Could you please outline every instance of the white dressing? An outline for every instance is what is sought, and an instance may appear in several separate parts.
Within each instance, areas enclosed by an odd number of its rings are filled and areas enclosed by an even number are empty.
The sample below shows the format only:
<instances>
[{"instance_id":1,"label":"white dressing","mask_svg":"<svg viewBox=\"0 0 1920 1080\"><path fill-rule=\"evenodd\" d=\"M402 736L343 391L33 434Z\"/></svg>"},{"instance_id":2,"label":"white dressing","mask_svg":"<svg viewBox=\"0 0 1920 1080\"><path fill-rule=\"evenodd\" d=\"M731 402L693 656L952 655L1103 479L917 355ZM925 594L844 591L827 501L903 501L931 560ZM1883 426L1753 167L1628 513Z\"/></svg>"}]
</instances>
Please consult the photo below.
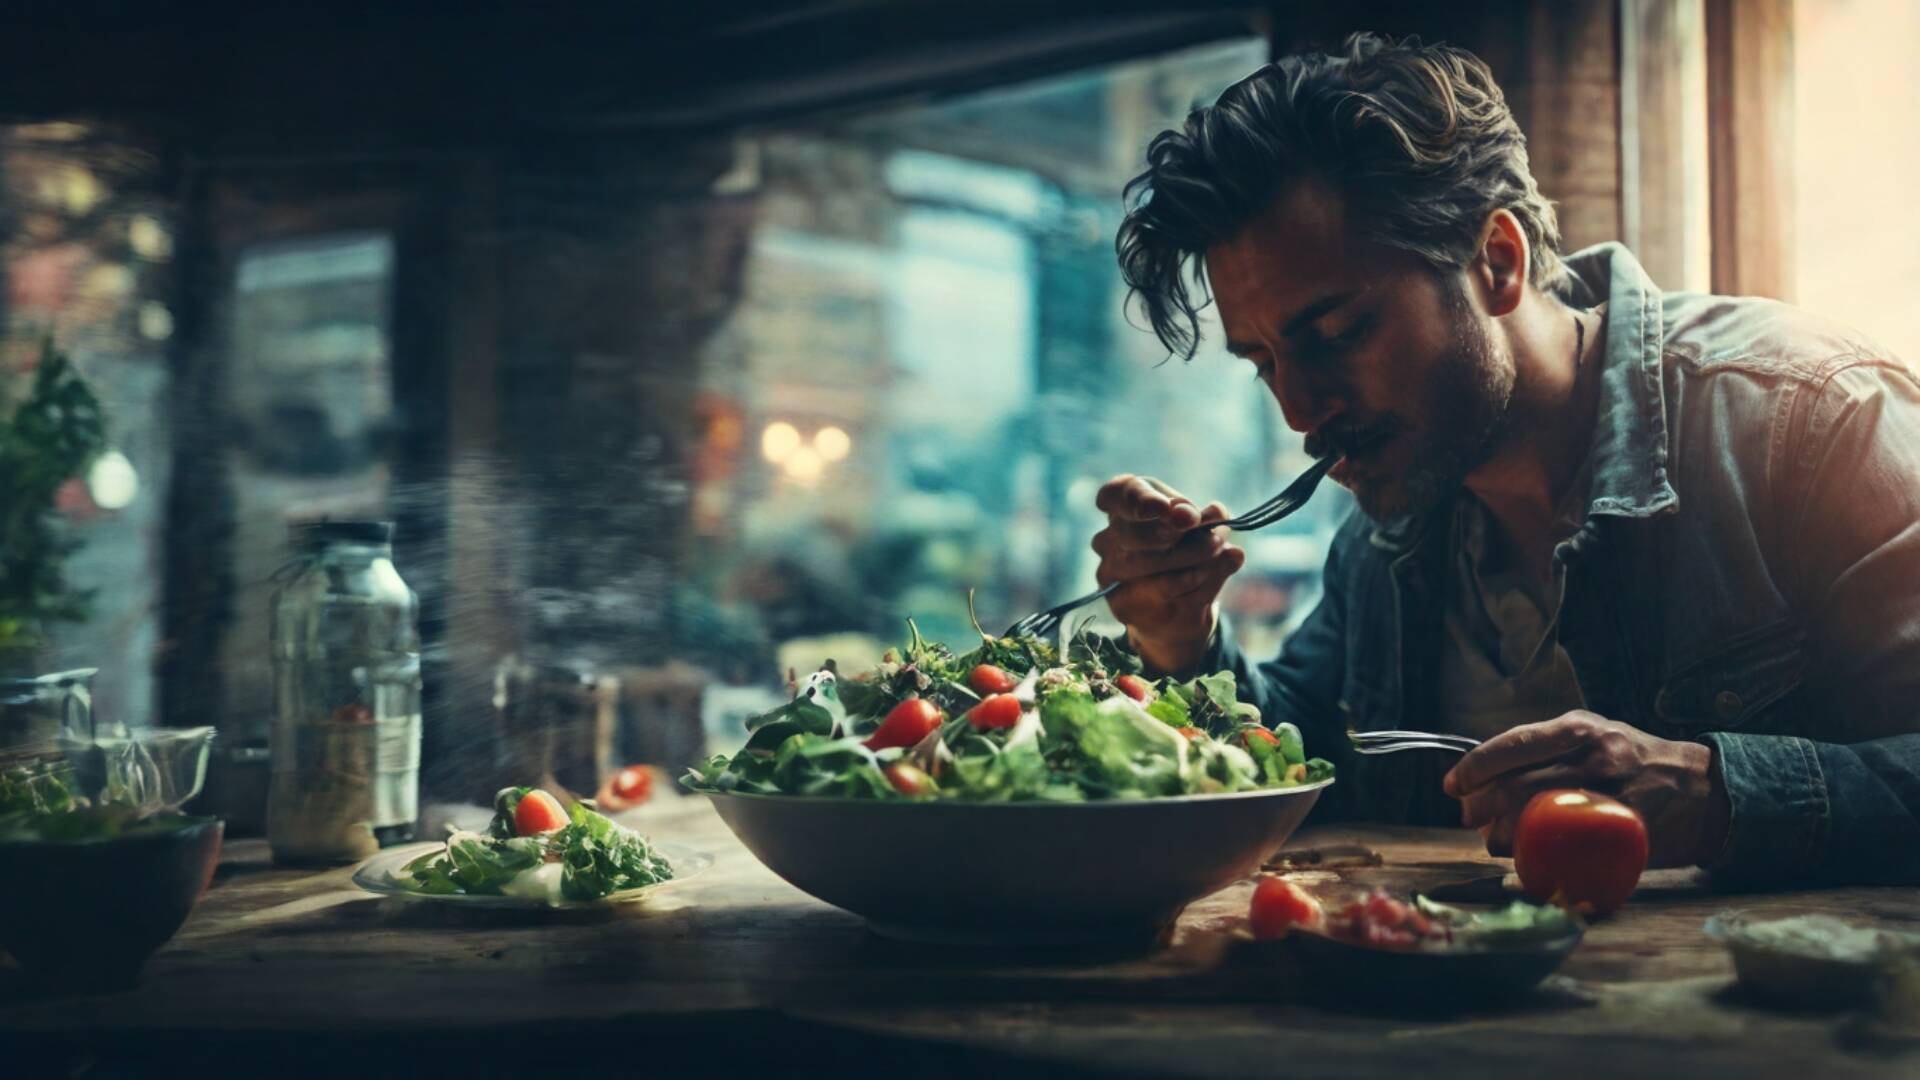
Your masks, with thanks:
<instances>
[{"instance_id":1,"label":"white dressing","mask_svg":"<svg viewBox=\"0 0 1920 1080\"><path fill-rule=\"evenodd\" d=\"M522 872L501 886L501 895L537 899L553 904L561 902L562 865L558 862L545 862L538 866Z\"/></svg>"}]
</instances>

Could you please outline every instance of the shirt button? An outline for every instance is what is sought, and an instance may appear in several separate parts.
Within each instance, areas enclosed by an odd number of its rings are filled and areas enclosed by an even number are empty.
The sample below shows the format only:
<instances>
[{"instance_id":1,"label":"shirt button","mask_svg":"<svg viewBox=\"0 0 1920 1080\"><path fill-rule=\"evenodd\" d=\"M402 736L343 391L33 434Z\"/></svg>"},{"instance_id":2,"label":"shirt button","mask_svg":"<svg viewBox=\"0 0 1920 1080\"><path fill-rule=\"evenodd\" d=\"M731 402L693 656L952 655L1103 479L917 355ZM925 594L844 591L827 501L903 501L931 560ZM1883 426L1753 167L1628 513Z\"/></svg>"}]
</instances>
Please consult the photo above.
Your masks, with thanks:
<instances>
[{"instance_id":1,"label":"shirt button","mask_svg":"<svg viewBox=\"0 0 1920 1080\"><path fill-rule=\"evenodd\" d=\"M1730 690L1723 690L1716 695L1714 704L1717 715L1723 719L1730 720L1738 716L1743 707L1744 703L1740 695Z\"/></svg>"}]
</instances>

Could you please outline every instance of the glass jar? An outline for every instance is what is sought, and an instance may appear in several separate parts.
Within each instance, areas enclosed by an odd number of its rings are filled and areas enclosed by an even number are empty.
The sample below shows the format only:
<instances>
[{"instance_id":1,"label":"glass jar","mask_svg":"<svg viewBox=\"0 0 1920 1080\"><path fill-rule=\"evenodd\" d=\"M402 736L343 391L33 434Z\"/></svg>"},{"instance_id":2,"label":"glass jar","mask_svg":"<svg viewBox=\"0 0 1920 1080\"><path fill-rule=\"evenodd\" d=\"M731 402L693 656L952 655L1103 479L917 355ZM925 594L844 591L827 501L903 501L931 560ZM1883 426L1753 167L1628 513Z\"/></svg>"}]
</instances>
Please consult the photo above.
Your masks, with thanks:
<instances>
[{"instance_id":1,"label":"glass jar","mask_svg":"<svg viewBox=\"0 0 1920 1080\"><path fill-rule=\"evenodd\" d=\"M295 559L284 568L272 599L270 639L274 703L271 731L267 834L276 862L335 863L362 859L382 846L411 840L418 809L421 687L417 598L393 567L390 522L331 522L294 526Z\"/></svg>"}]
</instances>

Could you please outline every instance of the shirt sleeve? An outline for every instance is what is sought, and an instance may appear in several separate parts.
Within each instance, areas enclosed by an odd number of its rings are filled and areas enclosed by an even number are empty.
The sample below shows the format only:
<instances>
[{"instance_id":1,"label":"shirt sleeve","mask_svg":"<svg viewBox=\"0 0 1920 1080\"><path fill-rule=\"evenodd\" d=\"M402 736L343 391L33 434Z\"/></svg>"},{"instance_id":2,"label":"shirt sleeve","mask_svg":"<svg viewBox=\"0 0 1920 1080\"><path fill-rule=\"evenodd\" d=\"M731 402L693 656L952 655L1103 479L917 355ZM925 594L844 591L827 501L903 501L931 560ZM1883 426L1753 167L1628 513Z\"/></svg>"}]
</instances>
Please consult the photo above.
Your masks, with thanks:
<instances>
[{"instance_id":1,"label":"shirt sleeve","mask_svg":"<svg viewBox=\"0 0 1920 1080\"><path fill-rule=\"evenodd\" d=\"M1910 371L1893 364L1862 363L1842 369L1818 389L1803 391L1787 419L1782 458L1772 462L1774 490L1784 492L1783 576L1804 625L1820 702L1806 731L1810 738L1724 732L1707 735L1732 805L1727 847L1709 868L1726 877L1757 882L1920 883L1920 386Z\"/></svg>"},{"instance_id":2,"label":"shirt sleeve","mask_svg":"<svg viewBox=\"0 0 1920 1080\"><path fill-rule=\"evenodd\" d=\"M1308 754L1333 761L1337 780L1316 806L1312 820L1320 822L1354 817L1351 776L1354 762L1338 700L1345 669L1345 628L1347 608L1340 541L1335 540L1324 568L1321 600L1287 639L1278 657L1257 663L1250 660L1236 642L1230 625L1223 619L1200 669L1207 671L1229 671L1234 674L1240 699L1257 707L1268 726L1288 721L1300 728Z\"/></svg>"}]
</instances>

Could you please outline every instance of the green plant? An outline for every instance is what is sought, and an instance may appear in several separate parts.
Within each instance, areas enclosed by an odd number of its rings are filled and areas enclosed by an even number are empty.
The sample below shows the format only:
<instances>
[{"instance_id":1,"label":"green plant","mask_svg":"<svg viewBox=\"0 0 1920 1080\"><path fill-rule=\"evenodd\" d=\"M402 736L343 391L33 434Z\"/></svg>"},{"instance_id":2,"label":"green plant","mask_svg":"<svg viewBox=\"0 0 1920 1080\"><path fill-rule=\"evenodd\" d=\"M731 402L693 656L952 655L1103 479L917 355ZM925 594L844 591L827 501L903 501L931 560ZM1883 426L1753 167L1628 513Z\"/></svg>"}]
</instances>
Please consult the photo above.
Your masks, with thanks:
<instances>
[{"instance_id":1,"label":"green plant","mask_svg":"<svg viewBox=\"0 0 1920 1080\"><path fill-rule=\"evenodd\" d=\"M104 421L98 400L67 358L48 341L27 392L6 416L6 402L0 399L0 651L32 644L50 621L83 619L91 594L70 587L64 576L64 560L79 544L59 531L53 514L60 486L90 465L106 445Z\"/></svg>"}]
</instances>

